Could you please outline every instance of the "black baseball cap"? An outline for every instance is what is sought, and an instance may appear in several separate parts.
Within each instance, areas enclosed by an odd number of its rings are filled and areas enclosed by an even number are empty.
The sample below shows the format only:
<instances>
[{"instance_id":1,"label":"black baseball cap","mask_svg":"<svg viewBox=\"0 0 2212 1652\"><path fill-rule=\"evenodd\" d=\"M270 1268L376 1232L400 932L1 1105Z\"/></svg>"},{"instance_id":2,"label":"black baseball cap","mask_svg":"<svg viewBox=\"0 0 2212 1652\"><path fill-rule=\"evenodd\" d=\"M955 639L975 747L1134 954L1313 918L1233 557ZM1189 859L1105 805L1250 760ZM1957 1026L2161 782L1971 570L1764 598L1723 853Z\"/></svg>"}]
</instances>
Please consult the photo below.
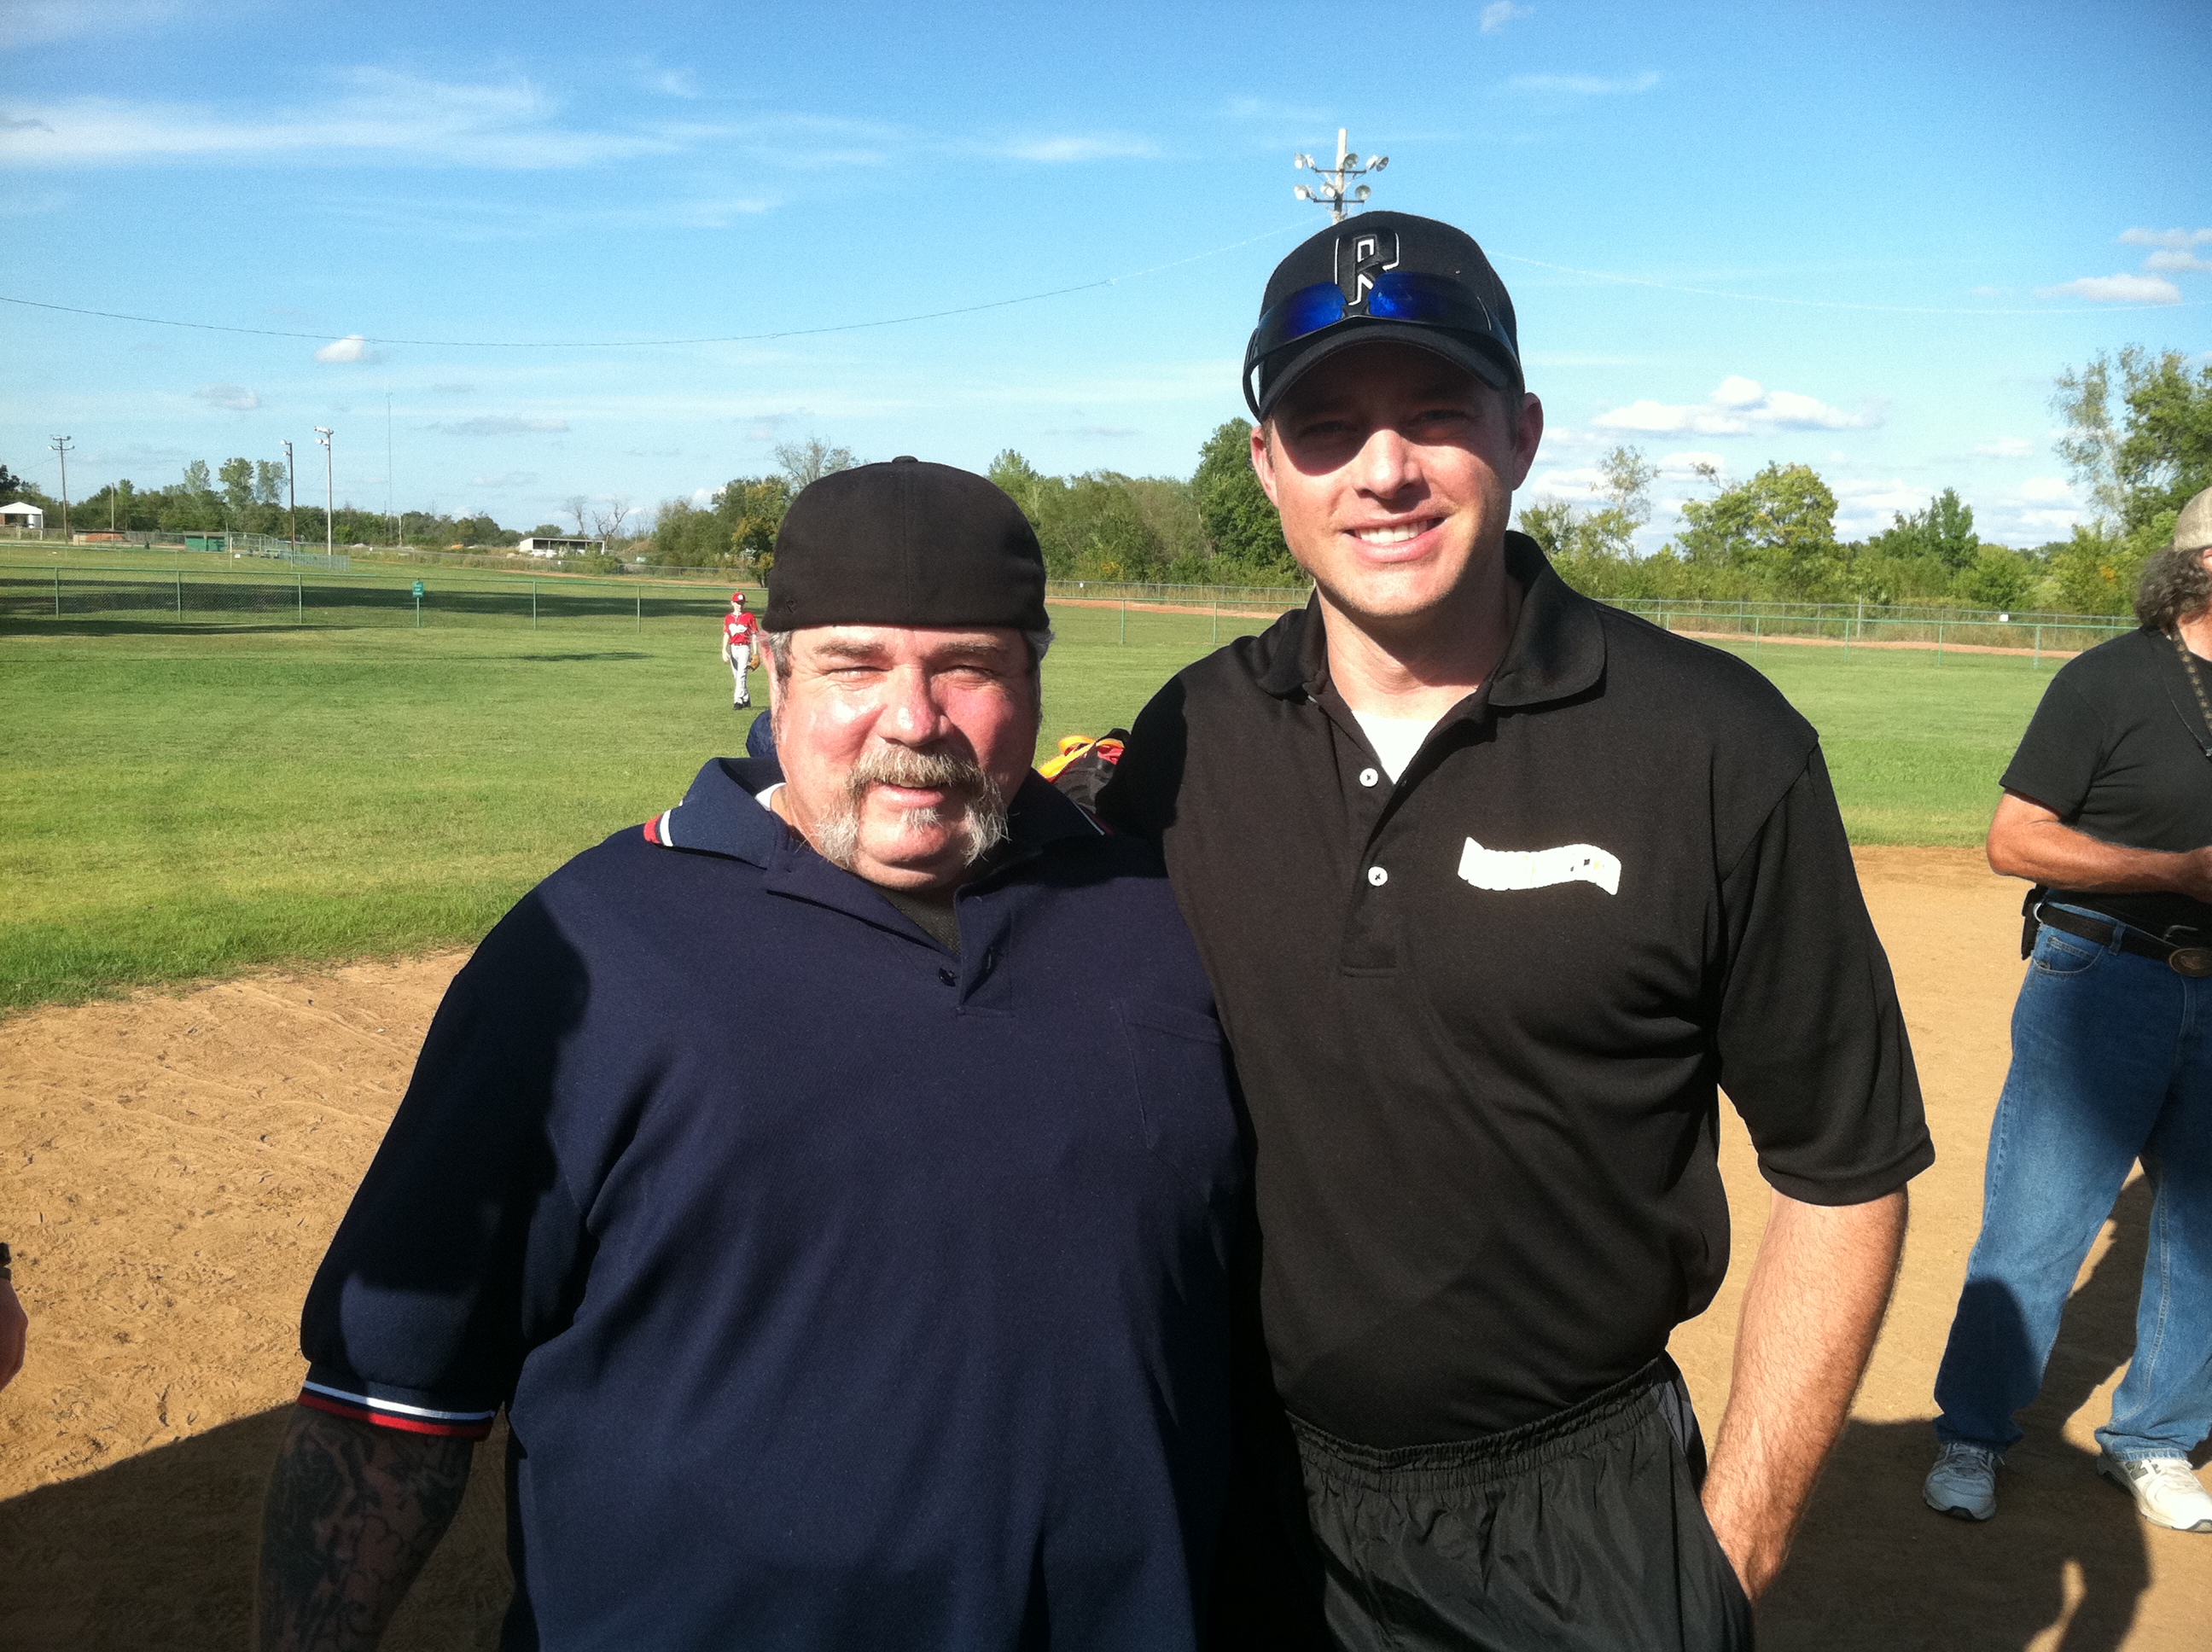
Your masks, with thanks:
<instances>
[{"instance_id":1,"label":"black baseball cap","mask_svg":"<svg viewBox=\"0 0 2212 1652\"><path fill-rule=\"evenodd\" d=\"M763 623L770 632L838 624L920 626L1007 626L1031 631L1047 629L1044 562L1035 532L1014 501L985 477L957 468L905 457L831 473L808 485L792 502L779 529Z\"/></svg>"},{"instance_id":2,"label":"black baseball cap","mask_svg":"<svg viewBox=\"0 0 2212 1652\"><path fill-rule=\"evenodd\" d=\"M1496 389L1519 389L1522 384L1514 309L1507 291L1478 244L1459 229L1435 220L1388 210L1359 214L1307 240L1282 260L1269 280L1244 361L1243 390L1255 417L1263 422L1291 385L1317 364L1348 347L1381 342L1403 342L1430 350L1466 367Z\"/></svg>"}]
</instances>

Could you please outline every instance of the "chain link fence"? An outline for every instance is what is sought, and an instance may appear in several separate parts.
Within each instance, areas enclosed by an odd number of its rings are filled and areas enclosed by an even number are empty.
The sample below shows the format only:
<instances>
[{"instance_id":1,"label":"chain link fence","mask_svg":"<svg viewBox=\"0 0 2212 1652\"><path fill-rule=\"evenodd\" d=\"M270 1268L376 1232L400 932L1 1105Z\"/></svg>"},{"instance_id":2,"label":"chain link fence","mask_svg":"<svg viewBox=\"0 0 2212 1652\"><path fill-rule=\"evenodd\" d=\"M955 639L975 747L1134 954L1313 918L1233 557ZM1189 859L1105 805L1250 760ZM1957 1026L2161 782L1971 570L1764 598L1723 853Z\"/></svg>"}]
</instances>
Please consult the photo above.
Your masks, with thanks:
<instances>
[{"instance_id":1,"label":"chain link fence","mask_svg":"<svg viewBox=\"0 0 2212 1652\"><path fill-rule=\"evenodd\" d=\"M1612 604L1671 630L1703 638L1748 642L1755 647L1768 641L1852 649L1858 647L2027 655L2034 660L2069 656L2135 629L2134 621L2110 616L1844 603L1826 604L1615 598Z\"/></svg>"},{"instance_id":2,"label":"chain link fence","mask_svg":"<svg viewBox=\"0 0 2212 1652\"><path fill-rule=\"evenodd\" d=\"M642 633L649 623L679 620L691 626L716 620L726 609L726 574L709 583L635 577L525 579L424 569L422 579L387 571L352 573L284 565L237 568L0 566L0 625L17 631L58 623L126 629L183 625L262 629L293 626L586 626ZM2133 628L2129 622L2106 616L1835 604L1624 599L1614 604L1678 633L1759 647L1771 642L1856 649L1905 649L2065 658ZM1124 635L1130 612L1214 616L1217 637L1221 619L1270 619L1309 600L1309 588L1052 581L1048 598L1057 606L1120 610Z\"/></svg>"},{"instance_id":3,"label":"chain link fence","mask_svg":"<svg viewBox=\"0 0 2212 1652\"><path fill-rule=\"evenodd\" d=\"M18 632L55 623L123 629L191 626L236 629L311 626L410 628L482 625L539 629L554 623L642 632L649 623L678 618L692 626L718 619L727 609L727 587L711 592L631 580L442 580L275 570L141 569L56 566L50 568L0 566L0 627Z\"/></svg>"}]
</instances>

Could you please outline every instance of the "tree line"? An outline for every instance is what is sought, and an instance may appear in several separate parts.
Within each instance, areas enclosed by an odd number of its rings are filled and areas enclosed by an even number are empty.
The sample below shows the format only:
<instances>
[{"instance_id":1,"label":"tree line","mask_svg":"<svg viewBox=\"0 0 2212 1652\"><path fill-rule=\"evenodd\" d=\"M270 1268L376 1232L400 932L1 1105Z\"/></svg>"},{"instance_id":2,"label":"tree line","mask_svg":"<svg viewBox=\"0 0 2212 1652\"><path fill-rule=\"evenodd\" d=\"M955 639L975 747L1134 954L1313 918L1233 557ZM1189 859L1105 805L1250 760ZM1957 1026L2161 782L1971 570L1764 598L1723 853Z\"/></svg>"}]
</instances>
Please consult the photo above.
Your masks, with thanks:
<instances>
[{"instance_id":1,"label":"tree line","mask_svg":"<svg viewBox=\"0 0 2212 1652\"><path fill-rule=\"evenodd\" d=\"M1979 539L1971 508L1947 487L1918 511L1893 513L1891 526L1863 540L1842 542L1835 532L1836 495L1810 465L1771 464L1747 481L1731 483L1703 467L1711 495L1684 504L1680 529L1656 552L1638 555L1634 535L1649 521L1655 469L1637 448L1618 446L1602 459L1593 503L1547 499L1521 509L1518 525L1540 544L1569 582L1595 597L1842 601L2114 615L2128 613L2143 562L2169 540L2181 505L2212 483L2212 364L2192 368L2183 353L2130 347L2060 374L2053 403L2065 426L2057 449L2093 502L2094 517L2066 537L2024 551Z\"/></svg>"},{"instance_id":2,"label":"tree line","mask_svg":"<svg viewBox=\"0 0 2212 1652\"><path fill-rule=\"evenodd\" d=\"M75 531L249 533L282 538L290 534L295 519L301 544L319 544L325 538L324 506L301 499L295 513L289 509L285 465L235 456L213 467L202 459L186 464L179 482L159 488L140 488L126 477L69 501L70 526ZM392 544L396 520L404 529L404 543L422 548L495 550L514 546L526 534L559 536L585 532L580 517L576 529L549 523L523 531L504 527L488 513L451 514L409 510L397 519L382 512L357 509L349 502L331 512L330 533L339 545ZM62 527L62 503L0 465L0 504L22 499L44 509L51 531Z\"/></svg>"},{"instance_id":3,"label":"tree line","mask_svg":"<svg viewBox=\"0 0 2212 1652\"><path fill-rule=\"evenodd\" d=\"M1237 418L1218 427L1201 447L1192 477L1133 477L1106 469L1060 477L1045 475L1014 449L1002 451L989 466L989 477L1015 500L1037 532L1050 576L1058 580L1261 585L1294 583L1299 574L1282 539L1279 520L1249 465L1249 422ZM772 562L775 536L793 496L817 477L856 464L851 450L814 438L776 448L776 471L734 478L702 506L678 499L661 505L643 561L665 566L712 567L758 574Z\"/></svg>"},{"instance_id":4,"label":"tree line","mask_svg":"<svg viewBox=\"0 0 2212 1652\"><path fill-rule=\"evenodd\" d=\"M2143 561L2169 538L2180 504L2212 483L2212 364L2192 367L2183 353L2130 347L2060 374L2053 403L2065 427L2057 447L2092 502L2093 519L2065 537L2025 551L1981 539L1970 507L1949 487L1863 540L1837 537L1835 494L1813 466L1773 463L1741 482L1704 470L1706 495L1685 503L1679 528L1656 552L1638 550L1658 471L1638 448L1618 446L1600 462L1601 481L1585 501L1547 497L1522 506L1516 519L1572 585L1597 598L1768 598L2124 614ZM1248 459L1250 425L1240 417L1218 426L1200 447L1190 477L1130 476L1110 469L1050 476L1009 448L988 469L1036 527L1051 575L1057 580L1236 585L1294 585L1300 575ZM774 449L775 470L733 478L702 504L672 499L633 538L627 501L567 501L574 527L542 523L532 535L594 538L650 565L764 573L789 501L812 480L858 462L852 450L814 435ZM214 468L195 460L179 483L155 490L116 483L72 506L74 526L286 533L283 466L235 457ZM404 513L405 543L423 547L500 550L522 537L482 513L461 516ZM391 544L390 518L347 507L335 512L335 537L341 544ZM29 498L58 526L58 505L0 466L0 500ZM320 507L301 507L300 537L319 539Z\"/></svg>"}]
</instances>

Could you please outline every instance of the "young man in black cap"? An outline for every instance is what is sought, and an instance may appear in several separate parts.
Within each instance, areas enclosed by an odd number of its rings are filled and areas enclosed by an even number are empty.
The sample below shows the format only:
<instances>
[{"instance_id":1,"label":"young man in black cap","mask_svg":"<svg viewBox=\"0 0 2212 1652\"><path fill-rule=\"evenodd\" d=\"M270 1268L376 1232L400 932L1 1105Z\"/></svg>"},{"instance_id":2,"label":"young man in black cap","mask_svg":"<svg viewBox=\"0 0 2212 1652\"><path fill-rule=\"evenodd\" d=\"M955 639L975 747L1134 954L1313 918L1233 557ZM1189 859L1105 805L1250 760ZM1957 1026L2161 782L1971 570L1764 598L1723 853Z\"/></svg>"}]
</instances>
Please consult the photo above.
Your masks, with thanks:
<instances>
[{"instance_id":1,"label":"young man in black cap","mask_svg":"<svg viewBox=\"0 0 2212 1652\"><path fill-rule=\"evenodd\" d=\"M1632 1649L1739 1647L1856 1388L1889 1294L1904 1229L1905 1183L1932 1158L1893 982L1863 907L1814 732L1748 665L1577 595L1507 518L1542 434L1542 406L1524 390L1510 299L1474 240L1438 222L1374 211L1314 236L1276 269L1245 361L1255 466L1317 592L1308 609L1185 670L1145 710L1103 804L1109 818L1158 841L1213 981L1256 1133L1261 1315L1273 1391L1243 1409L1254 1461L1242 1491L1277 1521L1274 1543L1244 1520L1224 1610L1228 1637L1251 1644ZM1731 1399L1710 1472L1668 1335L1710 1303L1728 1267L1729 1222L1716 1161L1717 1085L1748 1124L1774 1203L1744 1308Z\"/></svg>"},{"instance_id":2,"label":"young man in black cap","mask_svg":"<svg viewBox=\"0 0 2212 1652\"><path fill-rule=\"evenodd\" d=\"M1202 969L1151 847L1108 835L1032 771L1047 621L1038 544L1014 502L980 477L897 459L829 476L799 495L781 527L765 619L780 767L757 759L709 762L680 805L569 862L501 920L448 993L398 1115L321 1268L303 1316L309 1371L270 1489L261 1554L260 1647L369 1647L452 1515L475 1440L507 1413L510 1541L517 1585L505 1649L1194 1649L1228 1472L1229 1248L1245 1175L1224 1047ZM778 1030L737 1071L722 1057L738 1019ZM749 975L730 934L757 940L775 967Z\"/></svg>"}]
</instances>

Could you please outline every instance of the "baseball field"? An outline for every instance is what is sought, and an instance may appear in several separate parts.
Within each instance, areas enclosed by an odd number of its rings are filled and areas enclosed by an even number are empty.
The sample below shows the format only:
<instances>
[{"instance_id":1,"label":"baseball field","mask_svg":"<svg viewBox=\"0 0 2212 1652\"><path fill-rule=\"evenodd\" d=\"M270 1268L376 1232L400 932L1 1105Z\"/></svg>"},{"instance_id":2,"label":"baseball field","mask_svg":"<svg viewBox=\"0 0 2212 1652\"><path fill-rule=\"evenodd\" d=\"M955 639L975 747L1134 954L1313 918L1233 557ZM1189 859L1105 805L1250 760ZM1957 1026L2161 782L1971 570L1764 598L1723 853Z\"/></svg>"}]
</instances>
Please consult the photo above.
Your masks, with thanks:
<instances>
[{"instance_id":1,"label":"baseball field","mask_svg":"<svg viewBox=\"0 0 2212 1652\"><path fill-rule=\"evenodd\" d=\"M216 1647L242 1644L258 1485L300 1370L293 1338L304 1286L389 1118L442 987L494 917L563 857L674 802L703 758L741 747L714 623L649 615L606 612L537 624L289 626L274 614L187 624L127 613L0 620L0 1224L33 1327L27 1369L0 1399L0 1649ZM1856 1415L1763 1621L1769 1648L2143 1649L2199 1647L2212 1618L2212 1539L2150 1530L2094 1472L2094 1428L2128 1354L2148 1211L2133 1185L2085 1270L2027 1439L2011 1458L2001 1518L1972 1528L1921 1509L1930 1382L1978 1217L1980 1163L2018 978L2018 886L1990 876L1977 851L1999 774L2049 675L2023 658L1840 652L1767 643L1754 659L1820 729L1912 1029L1941 1157L1917 1187L1904 1283ZM1068 606L1047 671L1048 738L1123 723L1171 670L1255 620ZM464 1514L389 1644L421 1649L489 1646L505 1591L496 1451L485 1451ZM1710 1429L1725 1402L1735 1307L1765 1202L1739 1130L1723 1151L1737 1220L1737 1266L1718 1303L1676 1339Z\"/></svg>"}]
</instances>

